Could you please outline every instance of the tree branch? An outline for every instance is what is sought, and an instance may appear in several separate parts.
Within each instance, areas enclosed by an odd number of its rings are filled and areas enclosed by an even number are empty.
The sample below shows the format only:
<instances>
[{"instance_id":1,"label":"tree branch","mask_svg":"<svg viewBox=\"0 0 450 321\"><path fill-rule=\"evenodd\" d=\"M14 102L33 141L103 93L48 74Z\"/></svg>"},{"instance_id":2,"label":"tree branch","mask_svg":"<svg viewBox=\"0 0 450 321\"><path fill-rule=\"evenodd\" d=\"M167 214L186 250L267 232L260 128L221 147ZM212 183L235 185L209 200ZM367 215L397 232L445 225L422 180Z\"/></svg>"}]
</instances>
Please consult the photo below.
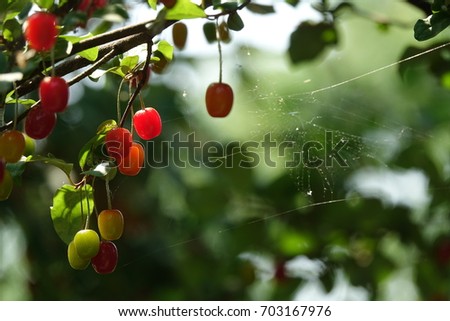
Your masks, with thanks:
<instances>
[{"instance_id":1,"label":"tree branch","mask_svg":"<svg viewBox=\"0 0 450 321\"><path fill-rule=\"evenodd\" d=\"M123 35L132 31L141 30L139 33L123 38L114 42L102 45L99 49L99 54L97 59L94 63L84 58L77 56L68 59L55 66L55 76L63 76L80 69L93 64L91 68L67 82L71 85L80 81L88 76L102 65L113 58L130 50L144 43L151 43L153 38L176 21L167 21L163 24L153 24L147 28L149 22L143 23L126 28L123 28L117 31L105 34L94 41L90 38L92 47L85 47L85 44L76 50L83 50L94 47L98 40L100 38L104 41L110 40L119 36L117 35ZM26 81L16 88L16 97L20 97L37 89L41 80L45 75L39 74ZM36 107L40 102L36 102L32 107L18 116L17 121L23 120L31 109ZM12 120L5 125L0 127L0 131L10 128L14 125ZM144 30L141 29L144 25Z\"/></svg>"}]
</instances>

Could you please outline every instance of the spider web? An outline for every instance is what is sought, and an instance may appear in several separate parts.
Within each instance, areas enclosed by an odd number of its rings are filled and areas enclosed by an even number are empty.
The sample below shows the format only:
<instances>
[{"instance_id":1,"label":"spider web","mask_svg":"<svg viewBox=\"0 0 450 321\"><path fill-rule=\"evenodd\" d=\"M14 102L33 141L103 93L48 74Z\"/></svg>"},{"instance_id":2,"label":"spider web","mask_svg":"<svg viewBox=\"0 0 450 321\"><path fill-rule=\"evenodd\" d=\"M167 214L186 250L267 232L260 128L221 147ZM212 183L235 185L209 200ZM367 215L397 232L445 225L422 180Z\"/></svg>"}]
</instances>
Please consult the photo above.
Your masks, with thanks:
<instances>
[{"instance_id":1,"label":"spider web","mask_svg":"<svg viewBox=\"0 0 450 321\"><path fill-rule=\"evenodd\" d=\"M201 139L203 143L210 140L237 141L242 145L249 141L258 143L256 150L260 160L254 167L264 184L288 171L303 199L300 206L279 212L256 205L256 211L264 211L264 215L245 221L237 220L231 225L216 225L205 229L202 235L190 237L180 237L180 241L172 244L168 248L183 247L206 237L210 240L210 247L222 248L223 239L235 231L282 217L294 215L305 209L349 202L354 196L348 183L354 173L367 168L393 169L402 166L395 164L396 156L415 142L430 139L429 128L422 123L421 112L422 104L436 92L429 87L418 93L419 83L405 83L398 71L399 65L444 49L450 44L441 45L420 54L400 59L403 50L410 44L415 44L410 35L407 42L397 34L391 36L376 31L369 36L353 30L352 43L327 53L315 62L297 67L289 66L284 57L265 55L245 45L238 50L225 51L225 79L229 80L235 89L236 99L232 114L225 120L212 123L204 114L203 97L198 97L197 93L203 92L211 78L199 81L199 75L211 74L211 70L216 70L217 60L202 61L194 73L181 62L172 69L174 75L184 72L185 79L168 84L184 94L179 98L185 106L185 115L190 125L189 131L202 132ZM268 134L275 145L269 152L261 147ZM146 255L124 264L123 269L150 256ZM237 155L245 155L246 150L241 149L226 156L222 160ZM337 155L327 153L338 145ZM151 249L152 254L169 248ZM305 151L312 153L305 156Z\"/></svg>"}]
</instances>

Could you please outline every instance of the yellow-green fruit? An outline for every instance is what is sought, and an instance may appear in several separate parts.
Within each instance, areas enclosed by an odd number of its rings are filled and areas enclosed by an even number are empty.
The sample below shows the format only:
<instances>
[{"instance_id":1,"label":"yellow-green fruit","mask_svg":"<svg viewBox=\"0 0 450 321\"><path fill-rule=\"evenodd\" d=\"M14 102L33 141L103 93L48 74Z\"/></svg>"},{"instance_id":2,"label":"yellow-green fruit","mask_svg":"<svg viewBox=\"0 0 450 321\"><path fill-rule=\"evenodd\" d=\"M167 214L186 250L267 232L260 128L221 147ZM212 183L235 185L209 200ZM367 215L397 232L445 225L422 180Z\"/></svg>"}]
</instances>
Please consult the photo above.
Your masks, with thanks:
<instances>
[{"instance_id":1,"label":"yellow-green fruit","mask_svg":"<svg viewBox=\"0 0 450 321\"><path fill-rule=\"evenodd\" d=\"M76 270L82 270L86 269L89 265L90 263L90 259L84 259L79 256L76 249L74 242L72 241L69 245L67 251L68 260L71 267Z\"/></svg>"},{"instance_id":2,"label":"yellow-green fruit","mask_svg":"<svg viewBox=\"0 0 450 321\"><path fill-rule=\"evenodd\" d=\"M3 179L0 183L0 201L3 201L8 199L11 193L13 186L13 181L12 177L8 171L6 170L5 170Z\"/></svg>"},{"instance_id":3,"label":"yellow-green fruit","mask_svg":"<svg viewBox=\"0 0 450 321\"><path fill-rule=\"evenodd\" d=\"M99 250L100 244L100 239L96 231L89 229L84 229L77 232L75 236L73 241L77 252L80 258L86 259L90 259L95 256L96 256Z\"/></svg>"},{"instance_id":4,"label":"yellow-green fruit","mask_svg":"<svg viewBox=\"0 0 450 321\"><path fill-rule=\"evenodd\" d=\"M25 142L25 146L24 155L27 156L33 155L35 152L36 147L36 143L34 139L25 134L24 133Z\"/></svg>"},{"instance_id":5,"label":"yellow-green fruit","mask_svg":"<svg viewBox=\"0 0 450 321\"><path fill-rule=\"evenodd\" d=\"M101 237L105 240L111 241L119 239L122 235L124 227L124 219L122 214L119 210L111 209L109 210L104 210L99 214L98 219L98 226L100 233Z\"/></svg>"}]
</instances>

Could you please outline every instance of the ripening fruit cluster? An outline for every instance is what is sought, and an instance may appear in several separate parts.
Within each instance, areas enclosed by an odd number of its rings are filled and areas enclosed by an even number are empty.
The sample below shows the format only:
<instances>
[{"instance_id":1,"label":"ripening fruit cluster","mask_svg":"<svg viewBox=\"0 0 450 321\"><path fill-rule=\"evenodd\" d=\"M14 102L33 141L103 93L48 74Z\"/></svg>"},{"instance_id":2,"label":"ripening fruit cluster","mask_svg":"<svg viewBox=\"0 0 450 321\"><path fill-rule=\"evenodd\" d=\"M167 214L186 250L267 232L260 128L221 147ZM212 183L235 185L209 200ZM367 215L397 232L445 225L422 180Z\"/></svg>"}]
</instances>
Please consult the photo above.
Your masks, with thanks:
<instances>
[{"instance_id":1,"label":"ripening fruit cluster","mask_svg":"<svg viewBox=\"0 0 450 321\"><path fill-rule=\"evenodd\" d=\"M69 87L67 83L63 78L55 76L47 76L41 80L39 87L39 92L40 104L34 108L30 110L25 121L25 131L27 135L35 139L42 139L48 137L56 125L57 117L57 113L63 112L67 109L69 96Z\"/></svg>"},{"instance_id":2,"label":"ripening fruit cluster","mask_svg":"<svg viewBox=\"0 0 450 321\"><path fill-rule=\"evenodd\" d=\"M57 114L66 110L69 97L69 86L63 78L55 76L47 76L40 81L39 88L39 92L40 104L30 110L25 121L25 131L27 135L34 139L42 139L47 137L52 131L56 124ZM56 43L58 32L57 19L53 14L46 12L36 12L27 19L25 27L25 37L28 43L29 47L39 52L47 52L53 49Z\"/></svg>"},{"instance_id":3,"label":"ripening fruit cluster","mask_svg":"<svg viewBox=\"0 0 450 321\"><path fill-rule=\"evenodd\" d=\"M116 163L121 174L129 176L136 176L144 165L145 157L145 153L142 144L134 141L131 133L128 129L121 127L117 127L112 129L106 134L105 143L107 153ZM142 139L147 141L159 136L162 130L162 123L161 118L157 110L152 107L148 107L140 110L133 115L133 126L138 136Z\"/></svg>"},{"instance_id":4,"label":"ripening fruit cluster","mask_svg":"<svg viewBox=\"0 0 450 321\"><path fill-rule=\"evenodd\" d=\"M113 272L117 266L118 258L118 249L113 241L117 240L122 236L124 227L124 221L122 213L119 210L113 209L104 210L97 216L97 222L99 233L92 229L83 229L77 232L72 240L69 244L67 250L67 255L70 266L76 270L85 270L90 264L96 272L100 274L108 274Z\"/></svg>"}]
</instances>

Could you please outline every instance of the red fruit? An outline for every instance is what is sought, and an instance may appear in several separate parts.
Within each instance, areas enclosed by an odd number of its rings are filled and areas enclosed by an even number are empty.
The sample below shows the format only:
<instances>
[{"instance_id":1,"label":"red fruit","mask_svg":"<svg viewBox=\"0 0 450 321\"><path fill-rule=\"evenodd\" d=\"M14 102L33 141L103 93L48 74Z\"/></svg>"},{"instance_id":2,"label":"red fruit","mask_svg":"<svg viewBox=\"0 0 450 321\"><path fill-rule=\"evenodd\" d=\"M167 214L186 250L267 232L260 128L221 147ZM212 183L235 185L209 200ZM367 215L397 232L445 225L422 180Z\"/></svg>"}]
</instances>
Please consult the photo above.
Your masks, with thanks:
<instances>
[{"instance_id":1,"label":"red fruit","mask_svg":"<svg viewBox=\"0 0 450 321\"><path fill-rule=\"evenodd\" d=\"M77 10L82 11L86 11L88 10L90 6L92 1L90 0L81 0L78 5L77 8Z\"/></svg>"},{"instance_id":2,"label":"red fruit","mask_svg":"<svg viewBox=\"0 0 450 321\"><path fill-rule=\"evenodd\" d=\"M41 106L47 111L56 113L59 112L63 112L67 107L69 96L69 87L67 83L63 78L59 77L46 77L41 80L39 87L39 95L41 102Z\"/></svg>"},{"instance_id":3,"label":"red fruit","mask_svg":"<svg viewBox=\"0 0 450 321\"><path fill-rule=\"evenodd\" d=\"M105 139L106 149L109 156L115 159L118 164L124 158L128 156L132 143L132 136L129 130L121 127L117 127L109 131L106 135Z\"/></svg>"},{"instance_id":4,"label":"red fruit","mask_svg":"<svg viewBox=\"0 0 450 321\"><path fill-rule=\"evenodd\" d=\"M30 47L35 50L39 52L47 51L51 50L54 46L56 42L58 31L56 22L56 18L53 14L45 12L38 12L28 17L26 22L25 29L25 37L28 42Z\"/></svg>"},{"instance_id":5,"label":"red fruit","mask_svg":"<svg viewBox=\"0 0 450 321\"><path fill-rule=\"evenodd\" d=\"M34 139L41 139L45 138L50 135L56 124L57 117L55 113L46 111L39 105L29 111L25 121L25 133L30 137Z\"/></svg>"},{"instance_id":6,"label":"red fruit","mask_svg":"<svg viewBox=\"0 0 450 321\"><path fill-rule=\"evenodd\" d=\"M147 107L149 108L142 109L135 113L133 117L133 124L137 134L141 138L145 140L149 140L158 136L159 136L162 130L162 122L159 114L157 110L151 107Z\"/></svg>"},{"instance_id":7,"label":"red fruit","mask_svg":"<svg viewBox=\"0 0 450 321\"><path fill-rule=\"evenodd\" d=\"M97 255L91 259L92 266L97 273L101 274L105 274L112 273L115 269L117 265L118 259L118 253L117 248L113 242L109 241L101 241L99 251Z\"/></svg>"},{"instance_id":8,"label":"red fruit","mask_svg":"<svg viewBox=\"0 0 450 321\"><path fill-rule=\"evenodd\" d=\"M95 9L99 9L103 8L108 4L108 0L93 0L93 7L94 5Z\"/></svg>"},{"instance_id":9,"label":"red fruit","mask_svg":"<svg viewBox=\"0 0 450 321\"><path fill-rule=\"evenodd\" d=\"M4 161L10 163L15 163L19 161L24 153L25 149L25 139L23 135L20 131L14 130L9 130L0 135L0 158L3 158Z\"/></svg>"},{"instance_id":10,"label":"red fruit","mask_svg":"<svg viewBox=\"0 0 450 321\"><path fill-rule=\"evenodd\" d=\"M226 117L230 113L233 103L233 93L232 89L229 85L225 83L220 82L218 83L213 83L208 86L206 93L205 100L208 113L213 117Z\"/></svg>"},{"instance_id":11,"label":"red fruit","mask_svg":"<svg viewBox=\"0 0 450 321\"><path fill-rule=\"evenodd\" d=\"M136 176L140 171L144 164L145 157L144 153L144 149L142 145L138 143L133 142L129 152L128 156L124 157L119 163L118 168L119 172L124 175L131 176Z\"/></svg>"},{"instance_id":12,"label":"red fruit","mask_svg":"<svg viewBox=\"0 0 450 321\"><path fill-rule=\"evenodd\" d=\"M177 1L178 0L160 0L160 1L166 8L170 9L174 7L176 5Z\"/></svg>"}]
</instances>

